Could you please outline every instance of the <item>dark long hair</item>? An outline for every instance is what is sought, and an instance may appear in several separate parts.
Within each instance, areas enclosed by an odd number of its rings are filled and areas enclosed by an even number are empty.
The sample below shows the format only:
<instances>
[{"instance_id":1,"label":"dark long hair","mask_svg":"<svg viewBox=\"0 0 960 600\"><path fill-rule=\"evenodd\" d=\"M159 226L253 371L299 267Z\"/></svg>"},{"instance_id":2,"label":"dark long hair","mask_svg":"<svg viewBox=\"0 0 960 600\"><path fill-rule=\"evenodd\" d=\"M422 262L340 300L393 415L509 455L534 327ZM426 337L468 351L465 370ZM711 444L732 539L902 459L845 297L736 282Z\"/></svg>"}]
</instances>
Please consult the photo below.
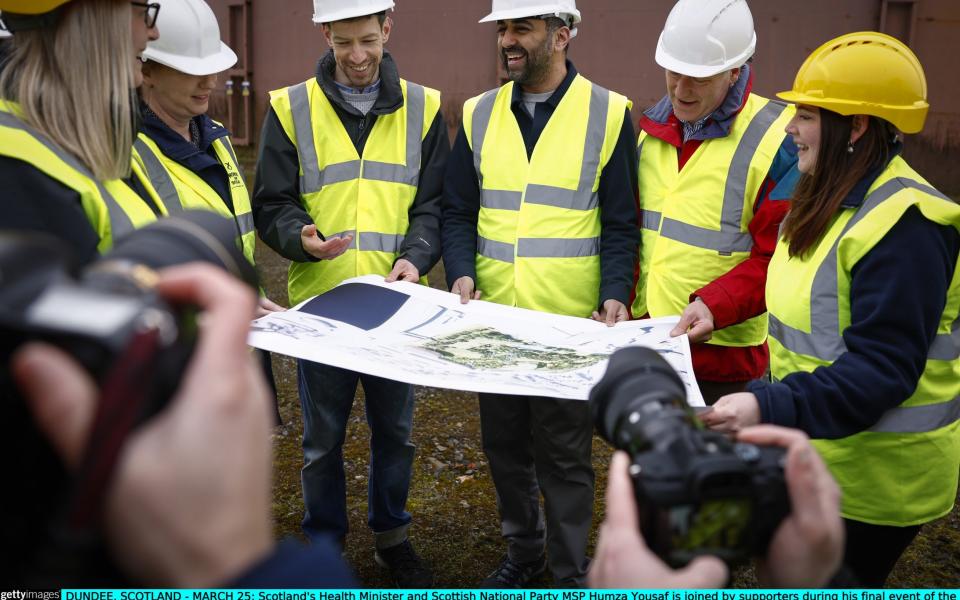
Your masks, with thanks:
<instances>
[{"instance_id":1,"label":"dark long hair","mask_svg":"<svg viewBox=\"0 0 960 600\"><path fill-rule=\"evenodd\" d=\"M794 192L790 211L783 224L783 239L789 243L789 256L794 257L802 256L812 249L823 235L842 202L860 180L869 173L886 165L891 158L896 138L896 130L887 121L870 116L868 128L856 143L854 153L849 153L847 148L853 125L854 116L843 116L828 110L820 109L820 144L814 173L802 175Z\"/></svg>"}]
</instances>

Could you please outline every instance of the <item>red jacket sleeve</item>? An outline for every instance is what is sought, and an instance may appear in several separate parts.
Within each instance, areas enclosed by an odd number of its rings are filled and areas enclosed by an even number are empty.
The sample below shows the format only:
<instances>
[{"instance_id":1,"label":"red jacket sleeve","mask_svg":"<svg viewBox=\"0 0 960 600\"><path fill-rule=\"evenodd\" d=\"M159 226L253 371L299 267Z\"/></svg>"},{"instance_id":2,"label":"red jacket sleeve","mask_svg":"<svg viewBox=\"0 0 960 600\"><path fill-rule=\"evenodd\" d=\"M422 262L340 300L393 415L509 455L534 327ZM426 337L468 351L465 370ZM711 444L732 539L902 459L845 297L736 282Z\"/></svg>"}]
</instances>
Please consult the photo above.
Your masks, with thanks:
<instances>
[{"instance_id":1,"label":"red jacket sleeve","mask_svg":"<svg viewBox=\"0 0 960 600\"><path fill-rule=\"evenodd\" d=\"M716 329L720 329L742 322L765 312L765 287L768 265L777 243L779 226L789 209L789 202L785 200L771 200L769 196L776 183L768 177L761 187L755 206L755 214L748 227L753 240L750 258L739 264L722 276L691 294L690 302L699 296L712 312Z\"/></svg>"}]
</instances>

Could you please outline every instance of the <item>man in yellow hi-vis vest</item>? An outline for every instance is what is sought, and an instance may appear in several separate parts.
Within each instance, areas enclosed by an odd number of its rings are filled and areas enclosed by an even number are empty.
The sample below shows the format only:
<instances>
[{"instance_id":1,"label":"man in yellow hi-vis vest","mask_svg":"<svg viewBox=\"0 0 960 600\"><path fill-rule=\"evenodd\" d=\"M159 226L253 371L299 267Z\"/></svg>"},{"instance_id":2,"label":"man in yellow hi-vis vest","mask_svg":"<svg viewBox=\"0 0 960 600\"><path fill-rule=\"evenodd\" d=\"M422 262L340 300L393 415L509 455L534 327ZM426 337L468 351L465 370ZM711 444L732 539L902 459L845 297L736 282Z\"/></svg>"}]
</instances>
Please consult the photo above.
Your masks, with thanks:
<instances>
[{"instance_id":1,"label":"man in yellow hi-vis vest","mask_svg":"<svg viewBox=\"0 0 960 600\"><path fill-rule=\"evenodd\" d=\"M400 79L395 62L383 49L393 26L386 12L394 7L392 0L314 0L314 23L320 23L330 50L319 62L316 76L302 83L272 92L270 107L264 122L253 200L254 222L263 241L291 262L288 288L291 305L328 290L350 277L378 273L390 280L418 281L440 258L439 220L443 170L449 148L440 108L440 92ZM414 454L410 440L414 403L413 386L307 361L298 361L299 391L303 413L305 465L301 473L306 510L302 527L310 539L329 535L342 542L348 532L342 447L358 381L363 383L371 440L368 522L375 536L377 562L388 568L399 587L425 588L432 584L432 572L416 553L406 536L412 516L405 510Z\"/></svg>"},{"instance_id":2,"label":"man in yellow hi-vis vest","mask_svg":"<svg viewBox=\"0 0 960 600\"><path fill-rule=\"evenodd\" d=\"M628 99L584 79L564 57L581 17L573 0L493 0L493 11L482 22L497 21L500 55L511 82L466 102L462 126L451 154L444 186L444 263L450 288L465 302L474 298L546 312L604 320L610 325L627 318L639 235L635 202L635 151ZM499 566L481 583L485 587L524 587L549 566L559 587L583 586L587 563L586 548L593 510L594 476L591 465L592 422L586 402L535 397L480 394L482 440L496 489L503 534L509 549ZM546 524L540 508L540 494L545 498Z\"/></svg>"},{"instance_id":3,"label":"man in yellow hi-vis vest","mask_svg":"<svg viewBox=\"0 0 960 600\"><path fill-rule=\"evenodd\" d=\"M745 0L680 0L670 12L657 46L656 62L665 69L667 94L641 117L639 144L639 197L642 233L638 287L632 313L638 318L683 315L673 335L689 334L692 345L693 368L708 405L722 395L742 390L747 381L764 375L769 361L766 343L766 318L763 291L769 261L776 243L778 227L789 207L787 199L795 177L795 148L783 130L794 109L752 93L753 69L749 62L757 45L752 16Z\"/></svg>"}]
</instances>

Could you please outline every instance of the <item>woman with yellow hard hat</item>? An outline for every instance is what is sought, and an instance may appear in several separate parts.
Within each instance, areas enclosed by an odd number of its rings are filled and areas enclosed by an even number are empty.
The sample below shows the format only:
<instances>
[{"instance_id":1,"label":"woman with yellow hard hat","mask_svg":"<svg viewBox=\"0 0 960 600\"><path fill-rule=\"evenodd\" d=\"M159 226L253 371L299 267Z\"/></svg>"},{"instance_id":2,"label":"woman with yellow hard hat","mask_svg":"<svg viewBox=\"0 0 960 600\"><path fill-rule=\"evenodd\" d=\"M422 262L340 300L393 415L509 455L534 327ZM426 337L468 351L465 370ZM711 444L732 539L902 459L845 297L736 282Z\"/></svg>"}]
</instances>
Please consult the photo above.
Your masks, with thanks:
<instances>
[{"instance_id":1,"label":"woman with yellow hard hat","mask_svg":"<svg viewBox=\"0 0 960 600\"><path fill-rule=\"evenodd\" d=\"M921 132L928 110L925 74L915 54L899 40L876 32L860 32L839 37L816 49L799 70L792 90L778 96L797 105L797 114L787 127L799 149L799 179L776 252L771 260L766 290L772 382L754 381L745 393L724 396L702 420L713 428L730 432L761 421L803 429L811 436L841 487L847 534L846 562L863 587L880 587L922 525L950 513L956 499L960 458L960 205L935 189L902 159L898 132Z\"/></svg>"},{"instance_id":2,"label":"woman with yellow hard hat","mask_svg":"<svg viewBox=\"0 0 960 600\"><path fill-rule=\"evenodd\" d=\"M149 41L158 37L155 23L160 4L115 0L0 0L3 22L12 33L10 53L0 74L0 179L3 183L4 210L0 214L0 228L46 232L57 236L71 248L76 259L85 262L111 246L114 240L165 213L152 189L140 175L131 177L131 149L138 125L135 89L142 81L140 56Z\"/></svg>"}]
</instances>

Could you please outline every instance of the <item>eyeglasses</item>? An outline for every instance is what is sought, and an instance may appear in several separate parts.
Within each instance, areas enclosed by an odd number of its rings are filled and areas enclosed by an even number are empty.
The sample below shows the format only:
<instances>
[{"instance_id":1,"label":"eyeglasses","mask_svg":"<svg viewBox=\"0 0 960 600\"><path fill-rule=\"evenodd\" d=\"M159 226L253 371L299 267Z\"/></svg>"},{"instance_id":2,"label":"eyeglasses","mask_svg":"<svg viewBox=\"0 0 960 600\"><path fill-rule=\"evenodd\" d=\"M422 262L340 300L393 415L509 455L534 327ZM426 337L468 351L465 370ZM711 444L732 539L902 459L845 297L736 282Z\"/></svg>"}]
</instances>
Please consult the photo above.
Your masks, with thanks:
<instances>
[{"instance_id":1,"label":"eyeglasses","mask_svg":"<svg viewBox=\"0 0 960 600\"><path fill-rule=\"evenodd\" d=\"M144 8L144 21L148 29L155 27L161 4L154 2L149 3L141 2L131 2L132 7L133 6Z\"/></svg>"}]
</instances>

